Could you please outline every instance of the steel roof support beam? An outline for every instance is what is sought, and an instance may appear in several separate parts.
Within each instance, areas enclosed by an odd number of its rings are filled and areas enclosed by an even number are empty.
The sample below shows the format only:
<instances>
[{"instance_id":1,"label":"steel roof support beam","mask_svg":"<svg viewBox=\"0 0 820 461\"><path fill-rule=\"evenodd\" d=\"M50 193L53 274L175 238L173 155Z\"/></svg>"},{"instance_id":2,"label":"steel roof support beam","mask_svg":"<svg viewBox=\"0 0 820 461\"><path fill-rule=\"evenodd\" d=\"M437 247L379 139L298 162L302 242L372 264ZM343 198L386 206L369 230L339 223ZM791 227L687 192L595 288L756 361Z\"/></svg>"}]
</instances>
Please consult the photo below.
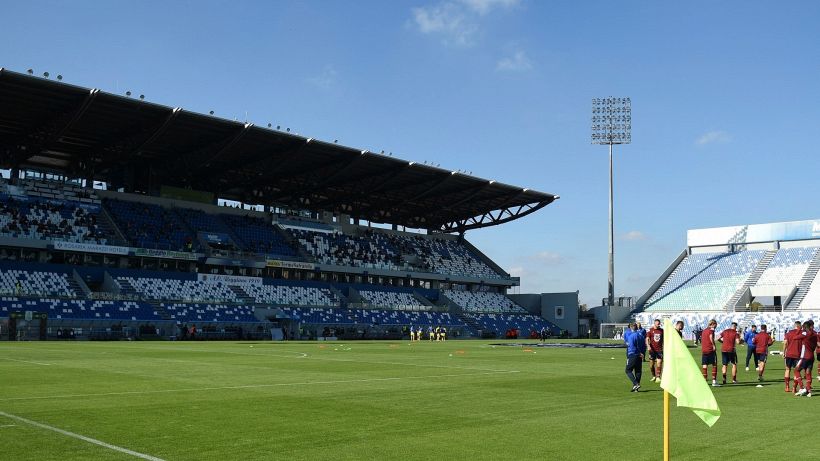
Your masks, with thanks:
<instances>
[{"instance_id":1,"label":"steel roof support beam","mask_svg":"<svg viewBox=\"0 0 820 461\"><path fill-rule=\"evenodd\" d=\"M481 215L465 219L442 224L439 230L446 233L458 232L461 233L469 230L492 226L501 224L523 217L541 209L554 201L553 199L497 210L497 215L493 216L492 212L485 213Z\"/></svg>"}]
</instances>

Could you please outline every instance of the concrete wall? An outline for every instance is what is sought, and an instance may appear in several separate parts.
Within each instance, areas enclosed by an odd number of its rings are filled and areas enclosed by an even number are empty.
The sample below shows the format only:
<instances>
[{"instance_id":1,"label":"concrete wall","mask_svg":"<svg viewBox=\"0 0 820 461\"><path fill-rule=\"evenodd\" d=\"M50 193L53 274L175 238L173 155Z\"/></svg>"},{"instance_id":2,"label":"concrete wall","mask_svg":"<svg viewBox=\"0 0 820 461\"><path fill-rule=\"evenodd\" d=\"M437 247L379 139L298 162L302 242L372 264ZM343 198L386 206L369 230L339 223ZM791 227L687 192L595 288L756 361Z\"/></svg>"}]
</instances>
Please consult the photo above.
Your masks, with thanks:
<instances>
[{"instance_id":1,"label":"concrete wall","mask_svg":"<svg viewBox=\"0 0 820 461\"><path fill-rule=\"evenodd\" d=\"M579 313L578 292L568 292L564 293L551 293L507 295L514 301L523 307L530 313L534 315L538 315L547 320L554 323L562 329L567 330L571 336L577 336L579 331Z\"/></svg>"},{"instance_id":2,"label":"concrete wall","mask_svg":"<svg viewBox=\"0 0 820 461\"><path fill-rule=\"evenodd\" d=\"M594 315L595 318L598 323L627 323L629 318L631 317L632 308L623 306L597 306L590 309Z\"/></svg>"},{"instance_id":3,"label":"concrete wall","mask_svg":"<svg viewBox=\"0 0 820 461\"><path fill-rule=\"evenodd\" d=\"M561 328L568 331L571 337L579 336L579 311L578 292L566 292L564 293L543 293L541 296L541 316L557 325Z\"/></svg>"}]
</instances>

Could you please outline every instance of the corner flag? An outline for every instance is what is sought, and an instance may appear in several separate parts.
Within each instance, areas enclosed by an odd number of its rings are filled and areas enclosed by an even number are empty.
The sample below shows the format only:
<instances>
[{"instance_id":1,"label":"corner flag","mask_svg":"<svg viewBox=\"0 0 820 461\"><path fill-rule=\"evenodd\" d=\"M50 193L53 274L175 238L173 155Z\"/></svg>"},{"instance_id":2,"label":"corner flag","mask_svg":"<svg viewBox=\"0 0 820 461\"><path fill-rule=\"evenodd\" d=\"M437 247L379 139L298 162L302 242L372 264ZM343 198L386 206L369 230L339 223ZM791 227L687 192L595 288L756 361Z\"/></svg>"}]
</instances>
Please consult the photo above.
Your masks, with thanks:
<instances>
[{"instance_id":1,"label":"corner flag","mask_svg":"<svg viewBox=\"0 0 820 461\"><path fill-rule=\"evenodd\" d=\"M660 386L676 398L678 406L688 407L711 428L720 417L721 413L713 394L705 380L701 371L683 341L675 331L671 321L668 317L663 324L665 332L663 342L663 368Z\"/></svg>"}]
</instances>

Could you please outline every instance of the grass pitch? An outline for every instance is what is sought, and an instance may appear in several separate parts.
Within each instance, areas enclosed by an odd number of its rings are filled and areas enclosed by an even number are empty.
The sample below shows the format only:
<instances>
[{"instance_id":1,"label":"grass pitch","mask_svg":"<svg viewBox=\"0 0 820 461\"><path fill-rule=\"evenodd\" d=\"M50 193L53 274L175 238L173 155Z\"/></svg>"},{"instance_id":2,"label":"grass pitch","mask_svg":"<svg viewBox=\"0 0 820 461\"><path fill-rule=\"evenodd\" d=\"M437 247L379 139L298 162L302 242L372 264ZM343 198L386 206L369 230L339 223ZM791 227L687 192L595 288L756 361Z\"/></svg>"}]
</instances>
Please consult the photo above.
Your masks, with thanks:
<instances>
[{"instance_id":1,"label":"grass pitch","mask_svg":"<svg viewBox=\"0 0 820 461\"><path fill-rule=\"evenodd\" d=\"M624 349L565 349L493 346L501 341L381 342L336 343L114 342L60 342L0 343L0 460L122 460L147 459L176 460L380 460L453 459L476 460L648 460L661 458L662 393L644 367L643 391L634 395L624 374ZM672 459L703 459L704 452L730 454L731 458L779 459L806 440L794 417L816 415L820 399L796 398L783 392L783 362L779 357L771 357L763 388L757 388L756 372L739 370L740 383L713 390L724 415L711 430L688 410L672 407Z\"/></svg>"}]
</instances>

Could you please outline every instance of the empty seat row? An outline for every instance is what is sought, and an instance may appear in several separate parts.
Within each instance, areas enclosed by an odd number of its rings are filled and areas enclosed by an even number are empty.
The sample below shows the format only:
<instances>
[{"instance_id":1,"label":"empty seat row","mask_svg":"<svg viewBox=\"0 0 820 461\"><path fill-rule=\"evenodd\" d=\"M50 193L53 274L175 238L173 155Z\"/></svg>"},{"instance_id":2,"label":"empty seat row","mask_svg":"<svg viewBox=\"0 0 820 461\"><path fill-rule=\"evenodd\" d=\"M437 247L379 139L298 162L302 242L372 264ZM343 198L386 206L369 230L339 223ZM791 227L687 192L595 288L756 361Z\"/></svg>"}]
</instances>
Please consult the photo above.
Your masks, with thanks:
<instances>
[{"instance_id":1,"label":"empty seat row","mask_svg":"<svg viewBox=\"0 0 820 461\"><path fill-rule=\"evenodd\" d=\"M455 290L446 290L441 293L459 306L466 312L508 313L524 313L527 311L516 304L509 298L500 293L479 291L475 292Z\"/></svg>"}]
</instances>

